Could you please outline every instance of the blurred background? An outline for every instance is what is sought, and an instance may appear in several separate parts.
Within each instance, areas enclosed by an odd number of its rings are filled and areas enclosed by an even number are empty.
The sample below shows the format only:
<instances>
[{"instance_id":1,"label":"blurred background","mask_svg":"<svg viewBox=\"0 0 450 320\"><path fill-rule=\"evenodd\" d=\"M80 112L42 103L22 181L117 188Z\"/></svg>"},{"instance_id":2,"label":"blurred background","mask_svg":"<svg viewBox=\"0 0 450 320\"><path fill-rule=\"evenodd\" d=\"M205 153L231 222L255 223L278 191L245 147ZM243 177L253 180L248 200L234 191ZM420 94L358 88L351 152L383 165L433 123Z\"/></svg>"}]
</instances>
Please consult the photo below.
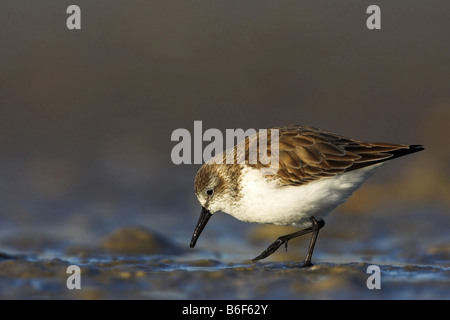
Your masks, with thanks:
<instances>
[{"instance_id":1,"label":"blurred background","mask_svg":"<svg viewBox=\"0 0 450 320\"><path fill-rule=\"evenodd\" d=\"M448 215L450 203L449 170L450 104L450 1L376 1L381 9L381 30L368 30L366 26L368 1L202 1L77 0L70 1L1 1L0 10L0 250L38 252L60 248L62 244L96 241L98 236L125 225L139 225L156 229L187 247L200 210L193 192L193 180L199 165L173 165L170 152L177 142L171 142L171 133L179 127L193 132L194 120L203 120L203 129L260 128L291 124L310 125L362 140L425 145L425 151L395 161L384 167L338 211L365 220L364 212L389 208L413 209L422 214L421 219L433 221L436 207L439 219ZM81 9L81 30L68 30L66 7L76 3ZM199 244L211 241L214 231L225 232L219 220L233 224L234 220L224 216L210 222ZM448 235L440 234L435 244L448 244ZM446 228L449 219L432 222ZM245 237L240 231L235 237Z\"/></svg>"}]
</instances>

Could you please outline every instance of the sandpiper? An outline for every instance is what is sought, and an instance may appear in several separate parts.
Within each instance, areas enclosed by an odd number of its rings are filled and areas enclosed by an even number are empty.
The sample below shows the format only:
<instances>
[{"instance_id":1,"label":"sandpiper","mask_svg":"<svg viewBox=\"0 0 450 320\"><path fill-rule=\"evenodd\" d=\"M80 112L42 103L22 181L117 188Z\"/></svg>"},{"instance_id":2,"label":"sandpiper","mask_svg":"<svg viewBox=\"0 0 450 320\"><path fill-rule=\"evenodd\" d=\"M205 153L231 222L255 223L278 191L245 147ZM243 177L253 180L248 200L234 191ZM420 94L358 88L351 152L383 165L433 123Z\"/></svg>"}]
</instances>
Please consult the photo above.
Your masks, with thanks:
<instances>
[{"instance_id":1,"label":"sandpiper","mask_svg":"<svg viewBox=\"0 0 450 320\"><path fill-rule=\"evenodd\" d=\"M205 163L198 171L195 178L195 193L202 207L201 214L193 234L190 247L194 247L201 233L211 216L217 212L224 212L242 221L300 227L299 231L279 237L264 251L251 261L256 261L267 257L273 253L283 244L287 245L289 239L312 233L311 239L303 267L312 266L311 259L319 230L325 225L324 218L339 205L345 202L353 192L361 186L378 167L395 158L423 150L424 146L386 143L369 143L338 135L332 132L301 125L293 125L274 128L267 131L276 130L278 139L278 162L275 174L269 174L262 169L269 165L260 162L252 163L248 159L250 141L257 138L258 132L252 137L248 137L233 148L224 152ZM241 143L245 144L246 161L228 164L216 160L231 152L238 158L237 148ZM272 138L269 134L267 142Z\"/></svg>"}]
</instances>

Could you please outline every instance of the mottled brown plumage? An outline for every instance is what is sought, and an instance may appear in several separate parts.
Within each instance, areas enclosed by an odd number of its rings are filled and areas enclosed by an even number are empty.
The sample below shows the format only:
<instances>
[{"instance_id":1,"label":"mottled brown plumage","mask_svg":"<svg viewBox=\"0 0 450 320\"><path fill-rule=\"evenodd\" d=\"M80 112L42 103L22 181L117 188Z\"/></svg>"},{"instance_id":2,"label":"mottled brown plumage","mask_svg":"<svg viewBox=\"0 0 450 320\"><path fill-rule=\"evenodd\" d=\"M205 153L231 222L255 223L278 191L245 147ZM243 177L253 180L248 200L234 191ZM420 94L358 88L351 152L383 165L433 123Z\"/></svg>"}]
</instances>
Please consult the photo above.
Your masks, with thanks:
<instances>
[{"instance_id":1,"label":"mottled brown plumage","mask_svg":"<svg viewBox=\"0 0 450 320\"><path fill-rule=\"evenodd\" d=\"M346 137L327 131L307 126L297 125L271 128L267 136L268 156L270 156L271 129L279 130L279 161L278 172L270 178L279 180L281 185L301 185L325 177L332 177L338 174L358 169L411 153L423 150L423 146L386 143L369 143ZM250 142L257 136L251 136L242 141L233 148L232 152L236 155L240 145L245 143L245 153L248 158ZM263 164L259 161L255 164L251 164L246 157L245 164L258 169L271 166L269 164ZM242 154L237 158L242 160Z\"/></svg>"}]
</instances>

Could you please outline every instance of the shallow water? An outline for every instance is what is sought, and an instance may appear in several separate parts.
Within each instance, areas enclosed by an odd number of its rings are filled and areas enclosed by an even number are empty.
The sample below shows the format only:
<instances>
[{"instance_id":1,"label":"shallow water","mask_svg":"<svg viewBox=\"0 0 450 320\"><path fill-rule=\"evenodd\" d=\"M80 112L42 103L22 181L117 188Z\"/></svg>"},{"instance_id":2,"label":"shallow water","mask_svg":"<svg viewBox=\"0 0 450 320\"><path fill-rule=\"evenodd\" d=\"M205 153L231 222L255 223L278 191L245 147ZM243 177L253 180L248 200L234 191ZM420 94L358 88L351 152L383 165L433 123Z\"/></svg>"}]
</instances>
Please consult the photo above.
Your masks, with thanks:
<instances>
[{"instance_id":1,"label":"shallow water","mask_svg":"<svg viewBox=\"0 0 450 320\"><path fill-rule=\"evenodd\" d=\"M136 220L149 221L148 216L130 215L128 227L121 221L102 227L95 218L81 228L80 217L72 217L70 224L61 223L57 228L42 227L40 232L28 230L2 233L0 252L0 298L5 299L249 299L450 299L450 241L447 227L450 221L448 213L441 208L392 208L388 211L357 215L340 212L332 213L320 233L313 258L314 267L300 268L306 251L309 238L290 240L287 252L283 247L267 259L254 263L249 260L259 254L280 235L292 232L290 228L261 226L242 223L224 214L215 215L210 221L194 249L187 247L198 216L184 212L156 213L151 216L151 225L136 226ZM66 283L68 277L67 266L76 264L81 268L81 290L68 290ZM381 289L367 289L368 269L370 265L379 265Z\"/></svg>"},{"instance_id":2,"label":"shallow water","mask_svg":"<svg viewBox=\"0 0 450 320\"><path fill-rule=\"evenodd\" d=\"M367 271L370 264L365 262L331 263L320 262L309 268L298 268L299 264L294 262L224 263L218 260L204 259L183 261L146 257L117 257L108 261L74 261L55 259L31 259L23 258L6 259L1 262L2 298L22 298L133 299L448 299L450 267L422 265L378 264L381 271L380 282L382 288L369 290L366 283L369 276ZM69 290L66 286L67 266L74 263L81 267L81 290Z\"/></svg>"}]
</instances>

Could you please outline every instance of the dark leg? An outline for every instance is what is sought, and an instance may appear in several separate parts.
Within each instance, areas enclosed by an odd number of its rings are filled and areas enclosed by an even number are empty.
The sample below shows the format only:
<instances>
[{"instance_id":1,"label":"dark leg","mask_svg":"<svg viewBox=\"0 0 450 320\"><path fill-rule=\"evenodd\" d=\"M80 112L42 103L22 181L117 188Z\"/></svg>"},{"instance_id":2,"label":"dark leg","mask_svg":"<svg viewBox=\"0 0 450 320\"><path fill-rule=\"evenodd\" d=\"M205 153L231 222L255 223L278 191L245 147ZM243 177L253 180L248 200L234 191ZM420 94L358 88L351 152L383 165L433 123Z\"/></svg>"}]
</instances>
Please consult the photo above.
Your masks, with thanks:
<instances>
[{"instance_id":1,"label":"dark leg","mask_svg":"<svg viewBox=\"0 0 450 320\"><path fill-rule=\"evenodd\" d=\"M290 239L298 237L309 233L313 231L311 227L306 229L302 230L289 234L282 236L281 236L274 242L263 252L258 256L256 258L252 259L252 262L254 262L267 257L274 253L282 244L285 244L287 247L287 243Z\"/></svg>"},{"instance_id":2,"label":"dark leg","mask_svg":"<svg viewBox=\"0 0 450 320\"><path fill-rule=\"evenodd\" d=\"M313 232L313 237L317 238L318 231L319 230L315 231L316 228L321 229L325 224L323 220L316 221L314 218L311 218L313 225L312 227L308 228L289 234L280 237L274 242L263 252L258 256L251 260L254 262L267 257L274 253L283 243L287 246L288 241L294 238ZM309 248L308 255L311 250L311 255L312 257L312 250L314 249L315 239L311 249L311 243ZM310 263L311 257L309 259L309 265ZM306 264L306 259L305 262Z\"/></svg>"},{"instance_id":3,"label":"dark leg","mask_svg":"<svg viewBox=\"0 0 450 320\"><path fill-rule=\"evenodd\" d=\"M324 225L323 219L319 221L319 222L314 219L316 218L311 217L310 219L313 225L312 228L312 233L313 233L311 238L308 250L303 267L307 267L312 266L311 260L314 249L315 244L319 233L319 231ZM322 221L322 225L318 224Z\"/></svg>"}]
</instances>

